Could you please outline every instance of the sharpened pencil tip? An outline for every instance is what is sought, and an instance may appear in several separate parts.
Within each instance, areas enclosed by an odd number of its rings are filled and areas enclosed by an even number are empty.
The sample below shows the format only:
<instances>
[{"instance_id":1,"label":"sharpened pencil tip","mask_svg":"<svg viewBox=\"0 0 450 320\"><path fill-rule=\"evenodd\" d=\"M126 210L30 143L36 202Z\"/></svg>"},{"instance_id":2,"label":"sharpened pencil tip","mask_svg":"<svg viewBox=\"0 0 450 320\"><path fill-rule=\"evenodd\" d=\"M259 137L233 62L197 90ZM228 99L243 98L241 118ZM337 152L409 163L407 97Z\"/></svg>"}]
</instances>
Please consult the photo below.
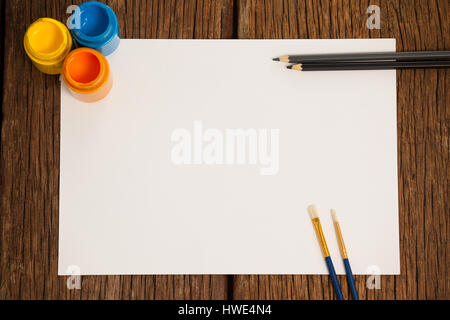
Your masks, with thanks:
<instances>
[{"instance_id":1,"label":"sharpened pencil tip","mask_svg":"<svg viewBox=\"0 0 450 320\"><path fill-rule=\"evenodd\" d=\"M308 207L308 211L311 218L312 219L318 218L318 216L317 209L315 205L311 205L309 206Z\"/></svg>"},{"instance_id":2,"label":"sharpened pencil tip","mask_svg":"<svg viewBox=\"0 0 450 320\"><path fill-rule=\"evenodd\" d=\"M292 69L293 66L291 65L290 65L285 68Z\"/></svg>"},{"instance_id":3,"label":"sharpened pencil tip","mask_svg":"<svg viewBox=\"0 0 450 320\"><path fill-rule=\"evenodd\" d=\"M276 61L280 61L280 59L278 58L274 58L271 60Z\"/></svg>"}]
</instances>

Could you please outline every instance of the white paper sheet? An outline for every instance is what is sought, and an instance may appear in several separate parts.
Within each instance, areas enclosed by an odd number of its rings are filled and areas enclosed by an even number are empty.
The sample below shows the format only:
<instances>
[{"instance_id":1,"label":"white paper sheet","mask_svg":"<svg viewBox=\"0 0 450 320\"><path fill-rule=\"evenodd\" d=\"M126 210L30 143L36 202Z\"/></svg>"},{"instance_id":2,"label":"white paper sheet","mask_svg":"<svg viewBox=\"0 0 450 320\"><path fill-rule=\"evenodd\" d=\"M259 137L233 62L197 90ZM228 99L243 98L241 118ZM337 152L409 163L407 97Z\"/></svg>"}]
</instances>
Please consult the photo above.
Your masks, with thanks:
<instances>
[{"instance_id":1,"label":"white paper sheet","mask_svg":"<svg viewBox=\"0 0 450 320\"><path fill-rule=\"evenodd\" d=\"M326 274L327 270L306 207L313 203L317 205L328 244L337 272L344 273L329 208L337 210L354 274L398 274L400 269L397 192L396 71L300 72L285 69L285 64L274 62L270 59L284 54L395 51L395 39L373 40L122 40L118 51L108 58L114 78L114 86L108 98L94 104L85 104L73 99L63 84L61 91L60 223L59 236L59 275L79 272L83 274ZM255 155L248 139L244 164L220 164L220 155L213 153L218 164L208 164L207 142L198 142L199 133L211 135L214 142L226 137L226 129L256 129L258 141L266 144L258 148L257 158L249 161L250 154ZM179 133L191 132L193 164L177 164L171 154L188 156L187 151L176 153L174 149L181 140ZM260 156L264 146L275 149L278 140L278 165L273 151L270 163ZM278 132L278 139L265 140L262 133ZM233 149L222 148L224 162Z\"/></svg>"}]
</instances>

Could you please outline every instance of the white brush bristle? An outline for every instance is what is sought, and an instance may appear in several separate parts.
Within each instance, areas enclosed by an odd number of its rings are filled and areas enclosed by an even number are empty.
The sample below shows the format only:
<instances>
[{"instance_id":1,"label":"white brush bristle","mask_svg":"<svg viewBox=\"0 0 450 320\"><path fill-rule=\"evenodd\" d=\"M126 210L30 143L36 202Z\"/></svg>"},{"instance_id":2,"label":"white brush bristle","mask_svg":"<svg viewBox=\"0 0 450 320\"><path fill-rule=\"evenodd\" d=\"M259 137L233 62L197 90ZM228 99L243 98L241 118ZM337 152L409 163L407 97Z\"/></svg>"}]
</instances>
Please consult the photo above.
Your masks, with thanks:
<instances>
[{"instance_id":1,"label":"white brush bristle","mask_svg":"<svg viewBox=\"0 0 450 320\"><path fill-rule=\"evenodd\" d=\"M318 218L318 216L317 209L315 205L311 205L308 207L308 211L311 218L312 219Z\"/></svg>"},{"instance_id":2,"label":"white brush bristle","mask_svg":"<svg viewBox=\"0 0 450 320\"><path fill-rule=\"evenodd\" d=\"M335 209L331 209L331 212L332 218L334 222L338 222L338 220L337 216L336 211Z\"/></svg>"}]
</instances>

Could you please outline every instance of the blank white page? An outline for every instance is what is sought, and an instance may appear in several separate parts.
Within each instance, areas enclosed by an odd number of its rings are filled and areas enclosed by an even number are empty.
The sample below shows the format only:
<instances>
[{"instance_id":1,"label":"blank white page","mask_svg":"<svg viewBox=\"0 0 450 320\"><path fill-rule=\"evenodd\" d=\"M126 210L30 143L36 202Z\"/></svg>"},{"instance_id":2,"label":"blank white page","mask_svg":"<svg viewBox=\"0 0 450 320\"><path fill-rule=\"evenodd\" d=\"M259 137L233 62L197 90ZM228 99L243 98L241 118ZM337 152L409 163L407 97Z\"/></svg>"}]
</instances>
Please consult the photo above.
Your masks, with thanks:
<instances>
[{"instance_id":1,"label":"blank white page","mask_svg":"<svg viewBox=\"0 0 450 320\"><path fill-rule=\"evenodd\" d=\"M400 269L398 222L396 112L396 74L395 70L335 72L301 72L285 69L286 64L271 61L273 57L289 54L395 51L395 39L355 40L122 40L118 51L108 57L114 79L112 91L104 100L89 105L73 99L63 83L61 89L60 201L59 232L59 275L71 274L76 270L83 274L327 274L327 269L307 209L310 204L317 204L325 235L337 272L343 274L344 270L329 209L337 211L354 274L398 274ZM245 140L232 142L232 134L242 135Z\"/></svg>"}]
</instances>

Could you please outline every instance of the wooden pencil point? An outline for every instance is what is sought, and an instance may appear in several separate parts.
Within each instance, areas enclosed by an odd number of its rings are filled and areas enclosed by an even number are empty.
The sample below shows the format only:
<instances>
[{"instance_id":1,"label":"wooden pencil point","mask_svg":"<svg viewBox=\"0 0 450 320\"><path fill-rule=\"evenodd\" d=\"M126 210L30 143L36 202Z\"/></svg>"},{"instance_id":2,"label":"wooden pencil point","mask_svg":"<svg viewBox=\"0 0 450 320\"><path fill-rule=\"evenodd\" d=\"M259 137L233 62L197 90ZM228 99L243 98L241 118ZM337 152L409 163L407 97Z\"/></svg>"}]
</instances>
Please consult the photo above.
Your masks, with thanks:
<instances>
[{"instance_id":1,"label":"wooden pencil point","mask_svg":"<svg viewBox=\"0 0 450 320\"><path fill-rule=\"evenodd\" d=\"M279 61L282 62L286 62L286 63L290 61L289 56L281 56L283 57L279 57Z\"/></svg>"},{"instance_id":2,"label":"wooden pencil point","mask_svg":"<svg viewBox=\"0 0 450 320\"><path fill-rule=\"evenodd\" d=\"M294 65L293 66L292 64L291 69L299 71L302 71L303 67L302 69L302 64L296 64Z\"/></svg>"},{"instance_id":3,"label":"wooden pencil point","mask_svg":"<svg viewBox=\"0 0 450 320\"><path fill-rule=\"evenodd\" d=\"M271 60L276 61L280 61L280 59L278 58L274 58Z\"/></svg>"}]
</instances>

